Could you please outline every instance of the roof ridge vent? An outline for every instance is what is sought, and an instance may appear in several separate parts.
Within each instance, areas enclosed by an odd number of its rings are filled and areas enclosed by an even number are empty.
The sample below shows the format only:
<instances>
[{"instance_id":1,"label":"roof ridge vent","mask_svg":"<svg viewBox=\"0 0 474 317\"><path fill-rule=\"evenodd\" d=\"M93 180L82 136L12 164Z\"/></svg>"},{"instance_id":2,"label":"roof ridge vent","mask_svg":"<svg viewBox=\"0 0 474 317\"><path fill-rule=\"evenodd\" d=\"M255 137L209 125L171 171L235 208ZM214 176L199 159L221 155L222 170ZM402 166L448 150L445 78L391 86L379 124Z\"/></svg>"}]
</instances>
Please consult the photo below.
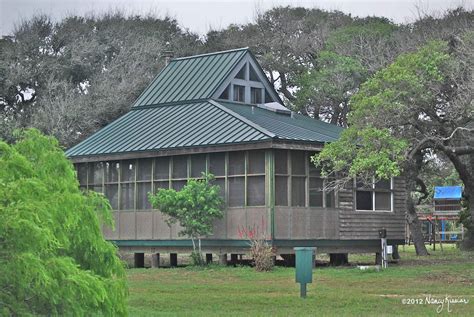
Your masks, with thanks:
<instances>
[{"instance_id":1,"label":"roof ridge vent","mask_svg":"<svg viewBox=\"0 0 474 317\"><path fill-rule=\"evenodd\" d=\"M258 107L267 110L277 113L281 114L292 115L290 110L281 104L277 102L272 102L270 103L260 104L256 106Z\"/></svg>"}]
</instances>

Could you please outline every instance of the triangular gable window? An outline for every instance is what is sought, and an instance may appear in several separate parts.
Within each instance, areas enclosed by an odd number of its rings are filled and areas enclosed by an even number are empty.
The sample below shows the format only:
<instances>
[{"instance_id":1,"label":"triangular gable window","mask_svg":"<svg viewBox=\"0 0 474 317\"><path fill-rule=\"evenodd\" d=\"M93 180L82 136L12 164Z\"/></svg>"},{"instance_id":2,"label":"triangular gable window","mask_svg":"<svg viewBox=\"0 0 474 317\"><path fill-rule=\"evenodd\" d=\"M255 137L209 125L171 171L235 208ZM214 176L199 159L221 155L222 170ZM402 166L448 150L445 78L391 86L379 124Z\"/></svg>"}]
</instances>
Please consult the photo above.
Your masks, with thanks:
<instances>
[{"instance_id":1,"label":"triangular gable window","mask_svg":"<svg viewBox=\"0 0 474 317\"><path fill-rule=\"evenodd\" d=\"M241 69L237 74L235 77L235 78L245 80L245 74L246 68L246 64L244 64L244 65Z\"/></svg>"},{"instance_id":2,"label":"triangular gable window","mask_svg":"<svg viewBox=\"0 0 474 317\"><path fill-rule=\"evenodd\" d=\"M249 65L249 78L251 81L260 82L260 80L256 72L252 66L253 65Z\"/></svg>"},{"instance_id":3,"label":"triangular gable window","mask_svg":"<svg viewBox=\"0 0 474 317\"><path fill-rule=\"evenodd\" d=\"M219 98L220 99L228 100L229 99L229 95L230 85L227 86L227 87L222 93Z\"/></svg>"}]
</instances>

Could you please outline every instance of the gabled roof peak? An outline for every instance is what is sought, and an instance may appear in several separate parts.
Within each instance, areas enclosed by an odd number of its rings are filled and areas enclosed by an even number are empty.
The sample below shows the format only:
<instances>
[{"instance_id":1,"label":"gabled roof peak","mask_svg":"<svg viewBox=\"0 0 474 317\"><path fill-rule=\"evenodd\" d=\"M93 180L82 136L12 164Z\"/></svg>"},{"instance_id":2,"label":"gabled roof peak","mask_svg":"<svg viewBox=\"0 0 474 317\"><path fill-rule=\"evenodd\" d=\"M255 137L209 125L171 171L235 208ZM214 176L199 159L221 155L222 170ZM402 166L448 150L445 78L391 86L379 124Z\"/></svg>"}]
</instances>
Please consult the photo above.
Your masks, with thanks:
<instances>
[{"instance_id":1,"label":"gabled roof peak","mask_svg":"<svg viewBox=\"0 0 474 317\"><path fill-rule=\"evenodd\" d=\"M242 47L244 48L240 48L227 50L215 52L201 54L189 56L173 58L171 61L176 61L195 58L204 57L221 54L225 54L234 52L243 51L248 51L249 49L249 47Z\"/></svg>"}]
</instances>

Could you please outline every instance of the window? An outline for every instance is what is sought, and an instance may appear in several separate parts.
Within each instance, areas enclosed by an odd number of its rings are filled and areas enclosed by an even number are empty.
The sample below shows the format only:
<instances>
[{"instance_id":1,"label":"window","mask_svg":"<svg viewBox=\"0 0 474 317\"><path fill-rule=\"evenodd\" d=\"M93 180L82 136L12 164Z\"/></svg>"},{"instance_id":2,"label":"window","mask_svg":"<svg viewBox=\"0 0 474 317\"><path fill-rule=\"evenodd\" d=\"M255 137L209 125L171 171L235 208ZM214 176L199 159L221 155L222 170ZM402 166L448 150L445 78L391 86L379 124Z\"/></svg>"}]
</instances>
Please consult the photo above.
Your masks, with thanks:
<instances>
[{"instance_id":1,"label":"window","mask_svg":"<svg viewBox=\"0 0 474 317\"><path fill-rule=\"evenodd\" d=\"M151 209L151 205L148 199L148 193L151 192L151 183L137 183L137 209L141 210L144 209Z\"/></svg>"},{"instance_id":2,"label":"window","mask_svg":"<svg viewBox=\"0 0 474 317\"><path fill-rule=\"evenodd\" d=\"M211 153L209 156L209 167L210 173L217 177L218 176L225 176L225 153Z\"/></svg>"},{"instance_id":3,"label":"window","mask_svg":"<svg viewBox=\"0 0 474 317\"><path fill-rule=\"evenodd\" d=\"M157 157L159 158L155 158L154 169L154 179L157 180L168 180L169 178L169 157Z\"/></svg>"},{"instance_id":4,"label":"window","mask_svg":"<svg viewBox=\"0 0 474 317\"><path fill-rule=\"evenodd\" d=\"M263 150L257 150L253 151L249 151L248 154L248 174L264 174L265 172L265 151Z\"/></svg>"},{"instance_id":5,"label":"window","mask_svg":"<svg viewBox=\"0 0 474 317\"><path fill-rule=\"evenodd\" d=\"M246 64L244 64L242 68L240 70L235 77L235 78L245 80L246 78Z\"/></svg>"},{"instance_id":6,"label":"window","mask_svg":"<svg viewBox=\"0 0 474 317\"><path fill-rule=\"evenodd\" d=\"M77 175L80 185L87 185L87 164L85 163L81 164L76 164Z\"/></svg>"},{"instance_id":7,"label":"window","mask_svg":"<svg viewBox=\"0 0 474 317\"><path fill-rule=\"evenodd\" d=\"M223 99L227 100L229 99L229 95L230 85L226 87L226 88L219 97L219 99Z\"/></svg>"},{"instance_id":8,"label":"window","mask_svg":"<svg viewBox=\"0 0 474 317\"><path fill-rule=\"evenodd\" d=\"M245 173L245 152L239 151L235 151L237 152L229 152L229 158L228 175L232 176L233 175L244 175Z\"/></svg>"},{"instance_id":9,"label":"window","mask_svg":"<svg viewBox=\"0 0 474 317\"><path fill-rule=\"evenodd\" d=\"M306 152L302 151L292 151L291 154L291 205L294 206L306 206L306 165L308 164L307 159Z\"/></svg>"},{"instance_id":10,"label":"window","mask_svg":"<svg viewBox=\"0 0 474 317\"><path fill-rule=\"evenodd\" d=\"M197 155L192 155L191 158L191 177L194 178L201 178L203 171L205 174L206 170L206 155L204 154L199 154Z\"/></svg>"},{"instance_id":11,"label":"window","mask_svg":"<svg viewBox=\"0 0 474 317\"><path fill-rule=\"evenodd\" d=\"M383 180L367 185L356 181L356 210L379 211L392 211L393 189L393 185L392 180Z\"/></svg>"},{"instance_id":12,"label":"window","mask_svg":"<svg viewBox=\"0 0 474 317\"><path fill-rule=\"evenodd\" d=\"M137 180L140 181L151 181L152 171L153 160L151 159L140 159L138 161L137 176Z\"/></svg>"},{"instance_id":13,"label":"window","mask_svg":"<svg viewBox=\"0 0 474 317\"><path fill-rule=\"evenodd\" d=\"M240 207L245 206L245 178L243 177L229 177L228 180L229 190L229 194L228 205L231 207Z\"/></svg>"},{"instance_id":14,"label":"window","mask_svg":"<svg viewBox=\"0 0 474 317\"><path fill-rule=\"evenodd\" d=\"M236 101L241 102L245 102L245 86L238 85L234 85L234 93L233 100Z\"/></svg>"},{"instance_id":15,"label":"window","mask_svg":"<svg viewBox=\"0 0 474 317\"><path fill-rule=\"evenodd\" d=\"M180 179L187 178L187 163L188 157L184 155L180 156L174 156L173 159L172 178L175 179Z\"/></svg>"},{"instance_id":16,"label":"window","mask_svg":"<svg viewBox=\"0 0 474 317\"><path fill-rule=\"evenodd\" d=\"M289 176L288 171L288 150L274 150L275 174L275 206L288 206L288 180Z\"/></svg>"},{"instance_id":17,"label":"window","mask_svg":"<svg viewBox=\"0 0 474 317\"><path fill-rule=\"evenodd\" d=\"M265 92L265 103L270 103L274 101L274 100L270 95L266 89Z\"/></svg>"},{"instance_id":18,"label":"window","mask_svg":"<svg viewBox=\"0 0 474 317\"><path fill-rule=\"evenodd\" d=\"M320 169L315 166L312 162L309 162L309 207L315 207L330 208L335 206L335 196L334 191L330 191L326 188L328 183L331 179L322 178Z\"/></svg>"},{"instance_id":19,"label":"window","mask_svg":"<svg viewBox=\"0 0 474 317\"><path fill-rule=\"evenodd\" d=\"M265 206L265 175L260 176L247 176L247 206Z\"/></svg>"},{"instance_id":20,"label":"window","mask_svg":"<svg viewBox=\"0 0 474 317\"><path fill-rule=\"evenodd\" d=\"M258 76L252 65L249 64L249 79L252 81L258 82L260 81Z\"/></svg>"},{"instance_id":21,"label":"window","mask_svg":"<svg viewBox=\"0 0 474 317\"><path fill-rule=\"evenodd\" d=\"M262 102L262 89L260 88L256 88L252 87L251 90L251 103L254 104L261 104Z\"/></svg>"}]
</instances>

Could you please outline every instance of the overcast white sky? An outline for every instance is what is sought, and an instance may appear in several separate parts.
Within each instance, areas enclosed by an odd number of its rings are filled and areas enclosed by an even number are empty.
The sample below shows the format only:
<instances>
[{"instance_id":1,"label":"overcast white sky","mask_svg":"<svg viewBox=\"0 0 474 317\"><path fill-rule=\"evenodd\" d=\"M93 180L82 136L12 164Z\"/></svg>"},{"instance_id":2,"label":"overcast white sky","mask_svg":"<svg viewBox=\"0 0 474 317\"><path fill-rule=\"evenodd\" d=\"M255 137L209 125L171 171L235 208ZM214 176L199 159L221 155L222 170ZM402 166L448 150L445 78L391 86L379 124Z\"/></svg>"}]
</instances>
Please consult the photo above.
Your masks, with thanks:
<instances>
[{"instance_id":1,"label":"overcast white sky","mask_svg":"<svg viewBox=\"0 0 474 317\"><path fill-rule=\"evenodd\" d=\"M152 12L159 16L169 15L177 19L182 27L204 35L210 28L217 29L224 28L231 23L244 23L252 21L255 15L256 9L265 10L274 6L283 5L314 7L329 10L339 10L357 16L377 15L387 17L398 23L402 23L413 20L417 14L417 6L425 12L438 12L461 5L469 9L474 9L474 0L332 0L309 1L305 0L169 0L48 0L0 0L0 35L6 35L12 33L14 26L22 20L30 18L34 14L42 13L47 14L58 20L70 14L84 15L90 13L100 13L112 9L119 9L130 14L145 14Z\"/></svg>"}]
</instances>

